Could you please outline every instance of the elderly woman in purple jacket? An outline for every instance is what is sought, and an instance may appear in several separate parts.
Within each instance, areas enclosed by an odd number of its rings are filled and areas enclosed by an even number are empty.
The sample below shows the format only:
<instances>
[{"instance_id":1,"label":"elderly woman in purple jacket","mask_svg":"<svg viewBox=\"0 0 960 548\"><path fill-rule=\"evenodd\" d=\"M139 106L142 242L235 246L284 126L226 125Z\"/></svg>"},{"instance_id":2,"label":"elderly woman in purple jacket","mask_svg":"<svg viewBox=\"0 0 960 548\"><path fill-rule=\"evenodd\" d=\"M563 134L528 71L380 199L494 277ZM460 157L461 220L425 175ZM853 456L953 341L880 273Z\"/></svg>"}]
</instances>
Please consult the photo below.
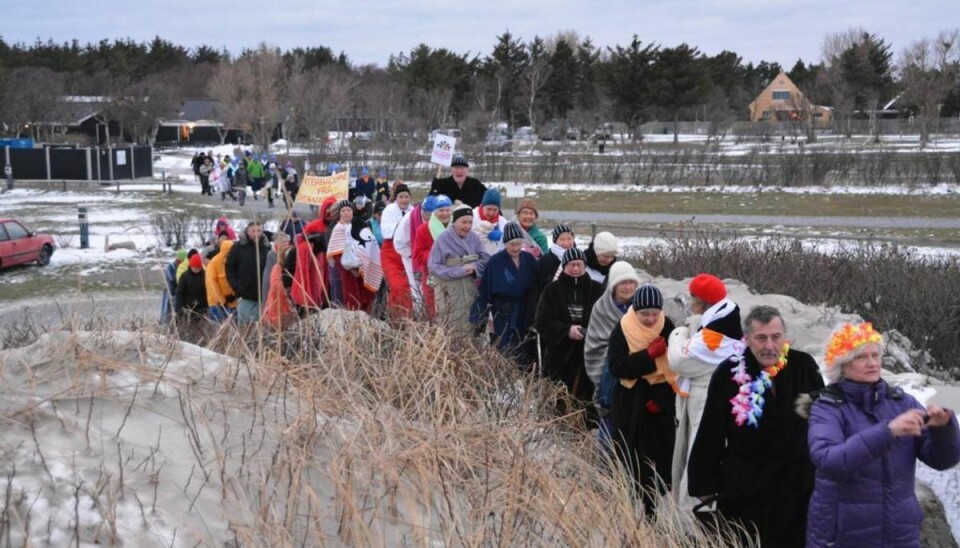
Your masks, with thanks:
<instances>
[{"instance_id":1,"label":"elderly woman in purple jacket","mask_svg":"<svg viewBox=\"0 0 960 548\"><path fill-rule=\"evenodd\" d=\"M960 433L953 411L931 405L926 408L901 389L887 385L881 378L882 337L867 323L855 325L846 324L833 335L827 349L825 375L830 384L820 393L810 410L808 437L811 458L816 470L815 488L809 504L806 545L812 547L919 547L923 515L914 492L916 459L937 470L946 470L960 462Z\"/></svg>"}]
</instances>

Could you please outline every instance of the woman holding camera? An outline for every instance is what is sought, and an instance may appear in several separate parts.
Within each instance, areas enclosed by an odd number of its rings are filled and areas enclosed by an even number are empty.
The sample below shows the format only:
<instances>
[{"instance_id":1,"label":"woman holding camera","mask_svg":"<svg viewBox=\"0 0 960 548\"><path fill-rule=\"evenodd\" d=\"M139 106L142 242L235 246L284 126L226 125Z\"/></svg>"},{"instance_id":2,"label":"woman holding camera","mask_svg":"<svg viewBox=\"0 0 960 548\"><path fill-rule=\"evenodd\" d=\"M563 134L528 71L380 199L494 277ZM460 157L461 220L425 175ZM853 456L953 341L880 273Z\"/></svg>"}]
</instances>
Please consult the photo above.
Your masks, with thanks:
<instances>
[{"instance_id":1,"label":"woman holding camera","mask_svg":"<svg viewBox=\"0 0 960 548\"><path fill-rule=\"evenodd\" d=\"M824 373L829 383L818 395L810 409L808 437L811 459L816 470L815 486L808 509L807 546L843 546L847 547L920 546L920 530L923 514L915 494L915 470L917 458L936 470L946 470L960 462L960 434L954 412L934 405L926 408L898 387L889 386L881 377L882 337L869 323L844 325L833 335L826 351Z\"/></svg>"}]
</instances>

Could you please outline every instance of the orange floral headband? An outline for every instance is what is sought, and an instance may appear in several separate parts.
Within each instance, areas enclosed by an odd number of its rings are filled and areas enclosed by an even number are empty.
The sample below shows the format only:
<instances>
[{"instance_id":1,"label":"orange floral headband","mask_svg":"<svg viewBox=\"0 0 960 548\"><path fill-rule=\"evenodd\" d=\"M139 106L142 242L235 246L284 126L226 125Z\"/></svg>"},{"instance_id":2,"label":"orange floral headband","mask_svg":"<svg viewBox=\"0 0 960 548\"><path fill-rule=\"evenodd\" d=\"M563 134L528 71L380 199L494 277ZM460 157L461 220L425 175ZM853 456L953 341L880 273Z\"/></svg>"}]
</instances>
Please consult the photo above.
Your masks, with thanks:
<instances>
[{"instance_id":1,"label":"orange floral headband","mask_svg":"<svg viewBox=\"0 0 960 548\"><path fill-rule=\"evenodd\" d=\"M827 347L825 360L828 367L832 367L837 359L846 354L866 344L873 343L882 343L882 336L878 332L874 330L872 324L868 322L860 324L845 324L831 339Z\"/></svg>"}]
</instances>

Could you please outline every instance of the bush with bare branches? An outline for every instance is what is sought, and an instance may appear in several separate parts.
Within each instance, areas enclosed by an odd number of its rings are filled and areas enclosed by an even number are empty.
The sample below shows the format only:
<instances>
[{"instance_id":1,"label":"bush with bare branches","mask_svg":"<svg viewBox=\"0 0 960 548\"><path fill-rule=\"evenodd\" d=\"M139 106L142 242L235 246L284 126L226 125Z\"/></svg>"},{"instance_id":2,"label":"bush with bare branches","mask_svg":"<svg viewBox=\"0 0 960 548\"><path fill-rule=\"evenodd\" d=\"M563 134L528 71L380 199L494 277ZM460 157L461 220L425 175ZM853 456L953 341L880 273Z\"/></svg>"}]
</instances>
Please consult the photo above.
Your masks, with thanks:
<instances>
[{"instance_id":1,"label":"bush with bare branches","mask_svg":"<svg viewBox=\"0 0 960 548\"><path fill-rule=\"evenodd\" d=\"M960 258L955 256L933 257L921 255L911 248L893 244L864 242L837 245L826 253L790 237L746 238L699 229L679 235L664 236L665 243L644 248L631 260L652 274L679 279L706 272L742 281L759 293L773 293L789 295L805 303L839 306L845 312L857 313L883 331L896 329L920 348L928 350L938 363L937 369L925 372L944 378L960 379L960 367L956 367L955 358L960 352L960 291Z\"/></svg>"}]
</instances>

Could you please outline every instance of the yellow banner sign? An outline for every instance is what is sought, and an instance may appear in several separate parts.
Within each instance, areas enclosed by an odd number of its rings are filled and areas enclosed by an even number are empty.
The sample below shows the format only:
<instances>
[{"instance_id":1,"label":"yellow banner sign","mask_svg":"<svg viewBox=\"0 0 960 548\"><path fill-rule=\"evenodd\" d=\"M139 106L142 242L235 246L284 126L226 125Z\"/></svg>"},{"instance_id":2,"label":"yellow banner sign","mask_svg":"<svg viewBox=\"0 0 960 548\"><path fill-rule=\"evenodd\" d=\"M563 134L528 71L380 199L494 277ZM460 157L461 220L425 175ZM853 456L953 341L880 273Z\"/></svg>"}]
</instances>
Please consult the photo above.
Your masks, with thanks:
<instances>
[{"instance_id":1,"label":"yellow banner sign","mask_svg":"<svg viewBox=\"0 0 960 548\"><path fill-rule=\"evenodd\" d=\"M296 203L315 205L321 205L326 198L331 195L338 199L347 199L349 188L349 171L345 171L328 176L305 176L302 181L296 199Z\"/></svg>"}]
</instances>

